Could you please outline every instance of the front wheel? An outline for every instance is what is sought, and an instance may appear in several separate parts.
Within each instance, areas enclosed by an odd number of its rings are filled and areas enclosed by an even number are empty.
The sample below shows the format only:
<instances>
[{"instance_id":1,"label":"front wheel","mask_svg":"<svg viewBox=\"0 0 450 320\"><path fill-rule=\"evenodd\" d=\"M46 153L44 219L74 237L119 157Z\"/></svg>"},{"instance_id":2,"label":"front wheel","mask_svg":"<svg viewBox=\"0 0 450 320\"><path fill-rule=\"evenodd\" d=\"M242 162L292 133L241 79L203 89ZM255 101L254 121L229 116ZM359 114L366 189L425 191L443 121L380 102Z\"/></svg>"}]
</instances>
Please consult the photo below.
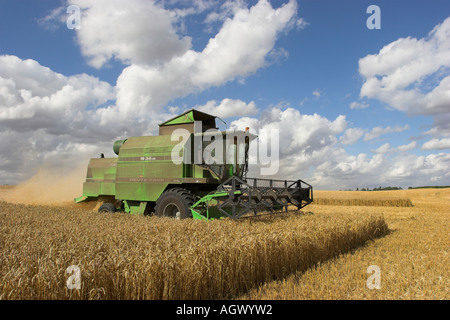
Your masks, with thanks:
<instances>
[{"instance_id":1,"label":"front wheel","mask_svg":"<svg viewBox=\"0 0 450 320\"><path fill-rule=\"evenodd\" d=\"M116 208L114 204L110 203L105 203L101 205L98 210L99 213L112 213L116 212Z\"/></svg>"},{"instance_id":2,"label":"front wheel","mask_svg":"<svg viewBox=\"0 0 450 320\"><path fill-rule=\"evenodd\" d=\"M190 191L182 188L173 188L165 191L159 198L156 202L155 209L155 214L160 217L169 217L177 219L182 219L191 218L192 214L190 208L194 202L194 198Z\"/></svg>"}]
</instances>

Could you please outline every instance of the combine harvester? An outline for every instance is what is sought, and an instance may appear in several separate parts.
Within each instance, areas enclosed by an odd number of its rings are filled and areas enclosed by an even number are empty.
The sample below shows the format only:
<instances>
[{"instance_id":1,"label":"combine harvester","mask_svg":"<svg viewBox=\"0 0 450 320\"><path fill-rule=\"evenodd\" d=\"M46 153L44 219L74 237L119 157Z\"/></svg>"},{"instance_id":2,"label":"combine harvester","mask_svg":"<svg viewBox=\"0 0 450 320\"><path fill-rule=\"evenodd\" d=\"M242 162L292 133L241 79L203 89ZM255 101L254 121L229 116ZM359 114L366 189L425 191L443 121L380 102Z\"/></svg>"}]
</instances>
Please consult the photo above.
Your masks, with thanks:
<instances>
[{"instance_id":1,"label":"combine harvester","mask_svg":"<svg viewBox=\"0 0 450 320\"><path fill-rule=\"evenodd\" d=\"M109 158L92 158L88 166L86 180L83 185L83 196L74 199L76 203L102 199L108 199L99 207L98 212L113 212L120 210L132 214L152 214L163 217L204 219L208 220L228 217L234 219L246 216L253 216L263 212L275 213L287 211L289 206L294 206L299 210L313 201L313 193L312 186L300 180L291 181L250 178L246 177L248 169L248 158L250 142L257 137L248 131L221 131L217 128L214 116L192 109L159 125L159 136L149 136L135 137L116 141L113 147L114 153L119 157ZM220 141L225 142L221 151L217 146Z\"/></svg>"}]
</instances>

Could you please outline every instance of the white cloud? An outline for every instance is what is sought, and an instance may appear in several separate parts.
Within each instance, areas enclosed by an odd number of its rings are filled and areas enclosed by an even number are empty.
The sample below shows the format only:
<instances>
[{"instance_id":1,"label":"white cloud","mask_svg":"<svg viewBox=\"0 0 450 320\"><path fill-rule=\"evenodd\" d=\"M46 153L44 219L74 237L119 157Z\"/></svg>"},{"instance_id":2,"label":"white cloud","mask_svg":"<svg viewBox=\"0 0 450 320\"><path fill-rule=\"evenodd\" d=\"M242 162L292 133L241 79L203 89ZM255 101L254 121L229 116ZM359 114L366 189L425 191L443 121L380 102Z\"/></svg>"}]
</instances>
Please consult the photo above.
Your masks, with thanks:
<instances>
[{"instance_id":1,"label":"white cloud","mask_svg":"<svg viewBox=\"0 0 450 320\"><path fill-rule=\"evenodd\" d=\"M444 68L450 67L450 18L447 18L443 23L435 27L426 38L420 39L410 38L401 38L383 47L378 54L367 56L359 60L359 72L367 79L361 89L361 96L379 99L402 111L417 114L431 114L449 111L441 104L449 99L449 77L444 77L434 89L426 94L422 94L417 88L425 78Z\"/></svg>"},{"instance_id":2,"label":"white cloud","mask_svg":"<svg viewBox=\"0 0 450 320\"><path fill-rule=\"evenodd\" d=\"M405 186L415 186L441 184L447 183L450 176L448 169L450 165L450 154L440 153L438 154L431 154L425 157L412 155L403 156L396 158L393 162L383 174L384 179L388 181L400 183Z\"/></svg>"},{"instance_id":3,"label":"white cloud","mask_svg":"<svg viewBox=\"0 0 450 320\"><path fill-rule=\"evenodd\" d=\"M245 8L240 8L234 15L232 19L227 19L218 34L213 38L209 40L208 44L198 57L195 69L196 72L192 75L192 82L200 87L204 85L220 85L239 76L246 76L254 72L265 65L265 57L273 48L279 32L286 29L295 15L297 7L296 2L292 1L288 2L278 9L273 9L268 1L264 0L260 0L257 4L249 9Z\"/></svg>"},{"instance_id":4,"label":"white cloud","mask_svg":"<svg viewBox=\"0 0 450 320\"><path fill-rule=\"evenodd\" d=\"M310 180L305 181L312 183L316 189L353 189L367 187L371 188L381 186L399 186L405 188L409 186L434 185L447 185L450 177L448 169L450 166L450 154L443 153L435 154L431 154L425 157L411 154L401 154L391 159L386 158L383 154L375 154L371 159L364 154L353 156L346 153L342 149L334 148L328 151L328 156L318 164Z\"/></svg>"},{"instance_id":5,"label":"white cloud","mask_svg":"<svg viewBox=\"0 0 450 320\"><path fill-rule=\"evenodd\" d=\"M377 149L375 150L371 150L373 153L384 154L388 152L391 148L390 149L390 144L388 143L386 143L384 144Z\"/></svg>"},{"instance_id":6,"label":"white cloud","mask_svg":"<svg viewBox=\"0 0 450 320\"><path fill-rule=\"evenodd\" d=\"M0 122L5 127L9 127L15 130L35 130L41 128L51 130L61 127L68 126L77 121L79 114L89 107L93 109L116 97L113 88L107 83L101 81L94 77L83 74L67 77L52 71L33 60L22 60L15 56L0 56L0 82L2 86L0 98ZM20 123L14 120L21 120Z\"/></svg>"},{"instance_id":7,"label":"white cloud","mask_svg":"<svg viewBox=\"0 0 450 320\"><path fill-rule=\"evenodd\" d=\"M414 147L415 149L417 144L416 141L414 141L410 143L405 145L401 145L393 149L395 150L392 151L397 152L402 152L414 149Z\"/></svg>"},{"instance_id":8,"label":"white cloud","mask_svg":"<svg viewBox=\"0 0 450 320\"><path fill-rule=\"evenodd\" d=\"M309 115L301 114L298 110L291 108L282 109L275 107L262 112L259 118L244 117L230 123L230 130L242 130L247 127L255 131L256 135L260 132L276 132L279 139L276 145L279 151L279 172L273 178L299 178L303 176L309 175L308 171L311 167L315 166L329 156L330 151L337 142L337 135L341 134L345 129L347 123L344 116L338 116L335 120L331 121L317 114ZM258 137L258 146L263 150L267 150L269 145L268 139L264 136ZM257 164L251 170L250 174L259 174Z\"/></svg>"},{"instance_id":9,"label":"white cloud","mask_svg":"<svg viewBox=\"0 0 450 320\"><path fill-rule=\"evenodd\" d=\"M175 27L176 15L172 12L163 8L159 2L144 0L130 0L125 2L121 0L69 0L71 4L79 6L82 10L81 27L77 32L77 38L82 54L88 57L90 65L100 68L111 59L116 59L126 64L139 64L143 63L152 64L168 61L174 57L184 54L191 47L191 39L187 37L180 38Z\"/></svg>"},{"instance_id":10,"label":"white cloud","mask_svg":"<svg viewBox=\"0 0 450 320\"><path fill-rule=\"evenodd\" d=\"M450 137L450 112L445 114L440 114L440 115L433 118L433 122L432 127L431 129L425 132L425 134L428 134L436 138L439 137Z\"/></svg>"},{"instance_id":11,"label":"white cloud","mask_svg":"<svg viewBox=\"0 0 450 320\"><path fill-rule=\"evenodd\" d=\"M217 116L221 118L239 117L257 114L258 110L255 103L252 101L248 104L238 99L231 99L227 98L222 100L220 104L213 100L208 101L205 105L199 106L195 106L194 108L201 111Z\"/></svg>"},{"instance_id":12,"label":"white cloud","mask_svg":"<svg viewBox=\"0 0 450 320\"><path fill-rule=\"evenodd\" d=\"M47 30L54 31L58 29L62 24L62 22L65 22L64 15L65 11L65 7L59 7L54 9L46 16L37 20L38 24L43 28Z\"/></svg>"},{"instance_id":13,"label":"white cloud","mask_svg":"<svg viewBox=\"0 0 450 320\"><path fill-rule=\"evenodd\" d=\"M34 96L42 97L50 95L59 89L61 89L66 83L66 77L61 74L54 72L48 68L40 65L37 61L30 59L23 60L11 55L2 55L0 61L0 76L4 79L9 79L13 80L15 89L24 93L24 94L28 93Z\"/></svg>"},{"instance_id":14,"label":"white cloud","mask_svg":"<svg viewBox=\"0 0 450 320\"><path fill-rule=\"evenodd\" d=\"M444 138L442 139L433 139L423 144L422 149L423 150L431 150L436 149L441 150L446 149L450 149L450 138Z\"/></svg>"},{"instance_id":15,"label":"white cloud","mask_svg":"<svg viewBox=\"0 0 450 320\"><path fill-rule=\"evenodd\" d=\"M8 161L2 161L0 168L2 178L7 176L10 182L16 181L44 162L52 160L59 165L70 162L56 160L64 158L77 159L90 157L99 152L111 153L111 144L115 139L138 135L153 134L157 129L157 124L171 117L178 108L164 108L170 100L248 76L268 64L267 58L277 56L274 46L279 34L292 28L297 8L295 0L274 9L267 0L262 0L250 8L245 5L234 7L233 15L227 18L216 35L210 39L203 51L190 50L190 38L178 36L176 25L181 17L204 10L212 5L206 2L198 2L186 9L165 9L162 2L134 0L128 2L99 0L94 2L83 0L73 3L82 8L81 29L77 30L77 39L82 51L92 66L100 67L115 59L130 65L123 70L114 87L94 77L84 74L65 76L55 72L33 60L23 60L14 56L0 56L0 138L6 141L17 141L12 149L7 145L2 149L2 153L8 154ZM223 116L253 115L258 111L254 102L246 103L240 100L224 99L217 105L210 102L204 106ZM55 10L41 20L42 24L61 20L64 10ZM13 166L15 173L11 174Z\"/></svg>"},{"instance_id":16,"label":"white cloud","mask_svg":"<svg viewBox=\"0 0 450 320\"><path fill-rule=\"evenodd\" d=\"M355 143L361 138L365 131L366 130L364 130L360 128L350 128L346 130L345 129L344 135L341 136L340 141L342 143L345 145L350 145Z\"/></svg>"},{"instance_id":17,"label":"white cloud","mask_svg":"<svg viewBox=\"0 0 450 320\"><path fill-rule=\"evenodd\" d=\"M385 128L381 127L376 127L371 130L371 132L365 134L364 137L364 141L368 141L379 137L382 135L390 133L399 132L405 131L405 130L409 129L409 125L402 126L404 127L399 126L391 127L389 126Z\"/></svg>"},{"instance_id":18,"label":"white cloud","mask_svg":"<svg viewBox=\"0 0 450 320\"><path fill-rule=\"evenodd\" d=\"M117 80L116 87L86 74L66 76L55 72L33 60L25 60L12 56L0 56L0 175L3 183L13 183L29 175L30 171L45 162L56 166L64 164L70 167L102 152L112 155L112 143L115 139L153 133L159 123L186 107L166 107L169 101L235 80L243 82L246 77L265 67L274 59L287 56L287 51L275 46L278 36L293 28L302 29L305 21L296 17L297 6L294 0L274 9L267 0L261 0L251 7L242 1L227 1L221 5L221 10L206 16L218 31L201 51L192 50L190 37L184 35L182 17L204 11L213 6L209 1L196 2L183 9L167 9L164 2L133 0L124 5L120 0L81 1L73 2L83 8L82 27L77 32L77 40L84 55L92 66L100 68L114 59L128 65ZM372 186L392 181L405 185L444 183L449 179L450 156L444 153L432 154L425 157L403 153L416 147L415 143L395 147L385 144L371 157L363 153L355 155L346 152L342 146L354 144L363 136L366 142L387 133L405 131L408 127L376 127L369 131L359 128L347 128L346 116L341 115L332 120L318 114L308 115L288 107L269 108L258 115L258 109L253 101L247 103L238 99L224 99L219 102L212 100L198 108L221 117L237 116L241 118L231 123L231 129L275 130L279 131L280 171L276 177L294 179L301 178L313 184L315 188L338 189ZM448 25L447 20L424 39L402 39L382 49L378 55L360 61L360 72L367 78L360 95L379 99L401 110L408 101L405 111L426 113L416 105L427 101L430 113L441 113L427 134L437 138L450 132L448 113L442 113L446 106L449 80L445 77L447 63ZM417 89L432 71L443 78L426 94ZM423 149L437 149L448 146L448 139L432 139L423 145ZM44 25L56 21L63 12L55 10L40 22ZM354 107L364 107L365 103L355 102ZM320 91L316 90L313 95L320 98ZM404 60L412 49L413 55ZM386 153L399 153L387 157Z\"/></svg>"},{"instance_id":19,"label":"white cloud","mask_svg":"<svg viewBox=\"0 0 450 320\"><path fill-rule=\"evenodd\" d=\"M270 178L295 179L302 179L311 184L317 189L339 189L386 186L397 186L406 187L420 184L445 183L449 176L448 167L450 160L450 154L431 154L426 157L405 153L416 147L416 141L395 147L387 143L377 149L375 154L371 157L363 153L352 155L346 152L342 147L343 142L353 143L363 136L365 130L358 128L346 128L347 122L344 116L339 116L334 121L318 115L305 115L292 108L281 109L275 108L262 112L258 118L243 117L231 123L231 129L241 129L248 127L255 129L257 133L263 130L278 130L279 134L280 168L277 174ZM406 127L383 128L370 132L375 135L404 130ZM250 168L249 176L257 176L259 166L255 165ZM268 143L259 139L258 143L265 149Z\"/></svg>"},{"instance_id":20,"label":"white cloud","mask_svg":"<svg viewBox=\"0 0 450 320\"><path fill-rule=\"evenodd\" d=\"M64 164L67 168L76 165L80 161L99 154L101 150L106 153L111 149L111 141L133 127L127 119L113 120L103 125L99 123L98 111L111 100L115 100L115 91L112 86L94 77L82 74L67 77L55 72L33 60L23 60L15 56L0 56L0 137L1 141L0 148L2 155L7 155L7 160L0 162L0 175L2 179L1 183L14 183L24 177L44 162L57 165Z\"/></svg>"},{"instance_id":21,"label":"white cloud","mask_svg":"<svg viewBox=\"0 0 450 320\"><path fill-rule=\"evenodd\" d=\"M387 104L397 110L405 112L411 115L432 115L435 120L434 127L431 132L437 136L439 131L450 135L449 123L443 123L438 119L442 116L449 117L450 93L450 16L440 24L434 27L427 37L419 39L408 37L399 39L386 45L376 54L369 55L359 60L359 72L366 79L360 91L360 97L375 98Z\"/></svg>"},{"instance_id":22,"label":"white cloud","mask_svg":"<svg viewBox=\"0 0 450 320\"><path fill-rule=\"evenodd\" d=\"M360 103L355 101L351 103L350 104L350 108L353 109L361 109L368 108L369 106L369 104L365 103Z\"/></svg>"},{"instance_id":23,"label":"white cloud","mask_svg":"<svg viewBox=\"0 0 450 320\"><path fill-rule=\"evenodd\" d=\"M405 145L401 145L395 148L391 148L389 143L386 143L374 150L371 150L373 153L382 154L398 152L403 152L414 149L415 148L417 143L414 141L410 143Z\"/></svg>"},{"instance_id":24,"label":"white cloud","mask_svg":"<svg viewBox=\"0 0 450 320\"><path fill-rule=\"evenodd\" d=\"M339 116L334 121L318 115L305 115L292 108L281 109L276 108L263 111L259 118L244 117L232 122L230 126L233 130L248 127L255 129L257 133L263 130L279 130L280 168L278 174L270 178L302 179L311 184L317 189L339 189L386 186L399 186L406 187L419 184L444 183L448 177L448 172L444 168L450 161L450 156L442 154L423 157L409 154L405 152L416 148L416 141L392 148L388 142L377 149L372 157L362 153L351 155L342 148L343 144L353 144L364 135L365 130L360 128L346 128L347 122L344 116ZM403 127L391 127L375 129L368 133L373 137L390 132L399 132L409 127ZM249 176L257 176L259 171L252 166ZM267 143L259 138L258 142L265 148Z\"/></svg>"},{"instance_id":25,"label":"white cloud","mask_svg":"<svg viewBox=\"0 0 450 320\"><path fill-rule=\"evenodd\" d=\"M297 30L298 29L300 30L306 28L310 23L306 21L302 18L299 18L296 23Z\"/></svg>"},{"instance_id":26,"label":"white cloud","mask_svg":"<svg viewBox=\"0 0 450 320\"><path fill-rule=\"evenodd\" d=\"M231 17L239 10L247 7L244 1L240 0L228 0L223 2L219 9L219 10L211 12L208 14L204 21L207 24L209 24L217 22L222 22Z\"/></svg>"},{"instance_id":27,"label":"white cloud","mask_svg":"<svg viewBox=\"0 0 450 320\"><path fill-rule=\"evenodd\" d=\"M6 109L7 108L15 106L21 103L23 103L23 98L18 90L16 90L16 83L11 79L6 79L2 77L0 77L0 108Z\"/></svg>"},{"instance_id":28,"label":"white cloud","mask_svg":"<svg viewBox=\"0 0 450 320\"><path fill-rule=\"evenodd\" d=\"M193 92L197 92L213 86L220 86L230 81L248 76L266 65L266 58L273 51L276 40L280 32L290 27L290 23L296 13L296 2L291 1L274 10L266 0L261 0L254 6L250 8L239 8L233 17L226 20L221 29L214 38L210 39L204 50L200 52L189 50L182 55L173 58L161 66L141 65L132 65L124 69L117 81L117 104L119 112L124 115L133 114L139 116L146 112L149 107L159 110L172 99L185 96Z\"/></svg>"}]
</instances>

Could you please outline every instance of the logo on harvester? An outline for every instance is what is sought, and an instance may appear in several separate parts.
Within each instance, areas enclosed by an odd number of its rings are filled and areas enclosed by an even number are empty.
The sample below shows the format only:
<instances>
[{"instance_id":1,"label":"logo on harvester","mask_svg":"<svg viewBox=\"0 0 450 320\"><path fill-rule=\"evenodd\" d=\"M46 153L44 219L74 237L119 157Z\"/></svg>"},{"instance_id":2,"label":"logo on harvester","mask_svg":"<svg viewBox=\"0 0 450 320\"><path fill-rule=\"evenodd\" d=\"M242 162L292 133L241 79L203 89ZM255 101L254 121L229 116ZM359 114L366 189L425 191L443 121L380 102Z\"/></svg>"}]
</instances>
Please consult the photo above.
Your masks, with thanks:
<instances>
[{"instance_id":1,"label":"logo on harvester","mask_svg":"<svg viewBox=\"0 0 450 320\"><path fill-rule=\"evenodd\" d=\"M216 129L210 129L203 131L192 132L186 129L178 128L173 131L171 135L171 140L180 142L172 148L171 159L174 164L222 165L228 165L239 168L249 164L258 165L260 170L260 175L273 175L277 173L279 168L279 131L276 129L255 131L248 128L244 131L231 130L219 131ZM196 128L201 127L201 121L194 121L197 123Z\"/></svg>"}]
</instances>

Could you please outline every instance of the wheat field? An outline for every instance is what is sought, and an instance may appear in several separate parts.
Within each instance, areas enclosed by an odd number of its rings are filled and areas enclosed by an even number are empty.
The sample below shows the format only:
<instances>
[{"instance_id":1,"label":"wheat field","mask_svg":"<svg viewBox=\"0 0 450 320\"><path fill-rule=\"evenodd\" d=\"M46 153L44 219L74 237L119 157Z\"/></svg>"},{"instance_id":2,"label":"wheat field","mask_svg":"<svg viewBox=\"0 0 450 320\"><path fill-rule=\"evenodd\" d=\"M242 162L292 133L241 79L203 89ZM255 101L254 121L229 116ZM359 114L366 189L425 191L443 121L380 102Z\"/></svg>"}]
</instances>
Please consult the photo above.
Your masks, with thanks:
<instances>
[{"instance_id":1,"label":"wheat field","mask_svg":"<svg viewBox=\"0 0 450 320\"><path fill-rule=\"evenodd\" d=\"M358 199L352 198L347 199L337 198L318 198L314 200L314 205L322 205L345 206L372 206L395 207L412 207L413 205L410 199L366 199L356 198Z\"/></svg>"},{"instance_id":2,"label":"wheat field","mask_svg":"<svg viewBox=\"0 0 450 320\"><path fill-rule=\"evenodd\" d=\"M450 298L449 283L450 207L450 188L445 189L426 189L364 192L348 191L337 192L329 191L316 191L315 198L348 199L366 199L370 200L383 199L410 199L414 207L346 206L319 205L315 204L307 207L317 214L343 213L364 215L369 212L382 214L391 231L384 237L369 242L364 246L302 272L298 272L283 279L268 282L244 295L240 299L336 299L360 300L364 299L417 300L446 300ZM367 268L373 265L379 266L380 289L368 289L367 281L371 274L367 272Z\"/></svg>"},{"instance_id":3,"label":"wheat field","mask_svg":"<svg viewBox=\"0 0 450 320\"><path fill-rule=\"evenodd\" d=\"M284 215L268 216L256 220L244 219L239 221L223 220L210 221L176 220L165 218L133 216L125 214L108 215L95 213L89 210L60 207L22 205L0 202L1 242L0 299L226 299L236 297L265 282L285 277L297 271L304 271L313 266L362 245L387 233L388 229L382 215L317 214L292 212ZM71 290L66 286L69 275L65 272L69 266L78 266L81 277L81 288Z\"/></svg>"},{"instance_id":4,"label":"wheat field","mask_svg":"<svg viewBox=\"0 0 450 320\"><path fill-rule=\"evenodd\" d=\"M430 190L384 191L380 194L365 192L371 200L379 200L384 196L388 200L409 199L414 206L309 205L306 211L236 221L224 220L210 222L134 216L123 214L106 215L93 213L94 205L27 205L0 201L0 299L172 299L291 299L448 299L448 222L450 189ZM369 276L366 270L370 265L378 265L381 271L381 289L369 290L365 282ZM344 199L359 199L362 195L352 192L327 192L315 191L315 198ZM76 266L80 272L80 289L69 289L70 266Z\"/></svg>"},{"instance_id":5,"label":"wheat field","mask_svg":"<svg viewBox=\"0 0 450 320\"><path fill-rule=\"evenodd\" d=\"M396 190L394 191L316 191L315 194L314 205L324 205L347 206L372 206L395 207L412 207L413 205L407 190Z\"/></svg>"}]
</instances>

